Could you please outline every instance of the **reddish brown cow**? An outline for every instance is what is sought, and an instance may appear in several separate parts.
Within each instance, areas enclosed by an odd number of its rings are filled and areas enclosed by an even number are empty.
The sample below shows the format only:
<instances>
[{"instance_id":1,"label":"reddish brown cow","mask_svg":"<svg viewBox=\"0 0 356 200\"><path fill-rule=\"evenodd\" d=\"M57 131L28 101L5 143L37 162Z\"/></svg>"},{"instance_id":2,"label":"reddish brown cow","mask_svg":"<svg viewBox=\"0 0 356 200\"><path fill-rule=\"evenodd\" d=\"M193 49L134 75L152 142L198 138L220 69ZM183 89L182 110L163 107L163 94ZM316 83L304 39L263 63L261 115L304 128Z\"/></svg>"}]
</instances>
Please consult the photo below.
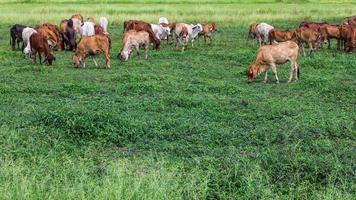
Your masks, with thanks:
<instances>
[{"instance_id":1,"label":"reddish brown cow","mask_svg":"<svg viewBox=\"0 0 356 200\"><path fill-rule=\"evenodd\" d=\"M75 51L76 47L75 35L75 31L73 25L73 20L71 19L67 20L62 20L60 24L60 30L62 38L63 48L64 50L65 48L65 46L69 46L69 50L74 51Z\"/></svg>"},{"instance_id":2,"label":"reddish brown cow","mask_svg":"<svg viewBox=\"0 0 356 200\"><path fill-rule=\"evenodd\" d=\"M343 48L346 52L347 48L348 37L351 33L351 26L348 24L344 24L346 23L339 25L340 36L341 44L341 48Z\"/></svg>"},{"instance_id":3,"label":"reddish brown cow","mask_svg":"<svg viewBox=\"0 0 356 200\"><path fill-rule=\"evenodd\" d=\"M353 51L356 47L356 27L351 27L351 29L349 33L347 42L348 48L348 52L350 53L354 52Z\"/></svg>"},{"instance_id":4,"label":"reddish brown cow","mask_svg":"<svg viewBox=\"0 0 356 200\"><path fill-rule=\"evenodd\" d=\"M304 27L297 29L296 34L299 45L302 45L302 48L305 55L304 48L304 47L303 43L307 43L310 49L310 54L314 51L320 47L323 42L321 39L320 33L316 30L312 28L309 28Z\"/></svg>"},{"instance_id":5,"label":"reddish brown cow","mask_svg":"<svg viewBox=\"0 0 356 200\"><path fill-rule=\"evenodd\" d=\"M331 42L330 44L330 39L336 39L337 41L337 48L339 51L340 47L340 39L341 39L339 27L338 25L331 25L325 24L327 25L322 25L319 29L319 31L321 35L321 39L324 41L328 40L328 47L330 50Z\"/></svg>"},{"instance_id":6,"label":"reddish brown cow","mask_svg":"<svg viewBox=\"0 0 356 200\"><path fill-rule=\"evenodd\" d=\"M51 50L45 37L38 33L35 33L30 36L30 43L32 55L32 58L35 65L36 63L36 54L38 53L40 61L40 64L42 64L42 58L41 53L43 53L45 58L44 62L48 62L48 65L52 65L52 63L55 59L55 57L51 54Z\"/></svg>"},{"instance_id":7,"label":"reddish brown cow","mask_svg":"<svg viewBox=\"0 0 356 200\"><path fill-rule=\"evenodd\" d=\"M295 30L290 29L286 30L283 31L283 30L272 29L269 33L268 35L270 43L271 45L274 42L284 42L290 40L296 40L296 34Z\"/></svg>"},{"instance_id":8,"label":"reddish brown cow","mask_svg":"<svg viewBox=\"0 0 356 200\"><path fill-rule=\"evenodd\" d=\"M356 15L354 16L347 17L348 23L350 26L355 27L356 27Z\"/></svg>"},{"instance_id":9,"label":"reddish brown cow","mask_svg":"<svg viewBox=\"0 0 356 200\"><path fill-rule=\"evenodd\" d=\"M62 50L62 42L60 38L60 31L58 27L54 25L46 23L45 24L39 25L35 27L35 28L39 34L40 33L47 38L47 40L51 42L53 46L56 46L57 50L60 51Z\"/></svg>"},{"instance_id":10,"label":"reddish brown cow","mask_svg":"<svg viewBox=\"0 0 356 200\"><path fill-rule=\"evenodd\" d=\"M153 31L150 24L143 21L135 20L129 20L124 22L124 31L131 30L141 31L145 31L149 34L150 38L150 42L153 43L155 49L159 51L160 41L156 36Z\"/></svg>"},{"instance_id":11,"label":"reddish brown cow","mask_svg":"<svg viewBox=\"0 0 356 200\"><path fill-rule=\"evenodd\" d=\"M249 27L248 39L256 39L257 37L258 32L257 29L258 23L252 23Z\"/></svg>"},{"instance_id":12,"label":"reddish brown cow","mask_svg":"<svg viewBox=\"0 0 356 200\"><path fill-rule=\"evenodd\" d=\"M299 26L299 28L306 27L306 28L310 28L316 30L318 30L322 25L326 25L328 23L324 22L320 22L322 23L317 22L305 21L303 21Z\"/></svg>"},{"instance_id":13,"label":"reddish brown cow","mask_svg":"<svg viewBox=\"0 0 356 200\"><path fill-rule=\"evenodd\" d=\"M212 39L211 37L214 32L217 31L217 28L215 23L204 23L206 24L202 24L202 28L203 28L202 32L199 33L198 36L204 36L204 39L205 43L207 42L207 38L209 38L211 43Z\"/></svg>"}]
</instances>

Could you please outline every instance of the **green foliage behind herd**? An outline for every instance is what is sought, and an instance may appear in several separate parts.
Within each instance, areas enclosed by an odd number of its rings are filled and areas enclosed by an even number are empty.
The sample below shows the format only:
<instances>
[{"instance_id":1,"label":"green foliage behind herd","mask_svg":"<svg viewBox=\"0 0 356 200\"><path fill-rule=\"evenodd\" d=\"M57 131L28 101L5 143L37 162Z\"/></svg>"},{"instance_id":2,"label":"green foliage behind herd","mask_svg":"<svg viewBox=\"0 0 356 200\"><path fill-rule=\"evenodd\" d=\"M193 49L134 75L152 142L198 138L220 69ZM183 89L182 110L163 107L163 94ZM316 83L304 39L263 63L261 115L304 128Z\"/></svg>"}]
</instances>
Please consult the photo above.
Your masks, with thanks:
<instances>
[{"instance_id":1,"label":"green foliage behind herd","mask_svg":"<svg viewBox=\"0 0 356 200\"><path fill-rule=\"evenodd\" d=\"M134 1L122 1L108 4L83 1L76 3L45 3L48 1L16 1L0 4L0 130L0 199L353 199L355 194L355 167L356 55L337 51L333 40L332 49L324 47L313 56L300 56L298 61L301 69L300 82L287 84L289 64L277 69L282 84L276 85L271 74L269 82L264 85L262 74L254 84L246 84L245 70L254 58L258 46L254 41L246 41L249 23L264 21L280 29L295 28L304 19L339 23L345 17L356 13L355 4L330 4L329 0L321 4L315 4L310 0L306 4L260 3L235 3L241 1L198 1L194 3L164 4L154 4L161 1ZM53 52L57 59L52 67L34 65L23 57L19 51L12 52L9 43L9 30L12 24L19 23L33 26L45 22L58 24L60 20L78 12L95 18L106 16L110 22L109 29L113 43L111 51L111 69L105 71L103 58L98 59L101 68L96 70L90 58L87 62L87 69L75 69L71 62L71 52ZM127 19L140 19L154 23L162 16L166 16L170 21L195 22L216 22L219 30L214 36L213 44L206 45L201 39L196 46L183 53L164 42L160 51L149 50L149 60L134 56L124 63L115 58L121 46L122 22ZM29 2L20 4L12 2Z\"/></svg>"}]
</instances>

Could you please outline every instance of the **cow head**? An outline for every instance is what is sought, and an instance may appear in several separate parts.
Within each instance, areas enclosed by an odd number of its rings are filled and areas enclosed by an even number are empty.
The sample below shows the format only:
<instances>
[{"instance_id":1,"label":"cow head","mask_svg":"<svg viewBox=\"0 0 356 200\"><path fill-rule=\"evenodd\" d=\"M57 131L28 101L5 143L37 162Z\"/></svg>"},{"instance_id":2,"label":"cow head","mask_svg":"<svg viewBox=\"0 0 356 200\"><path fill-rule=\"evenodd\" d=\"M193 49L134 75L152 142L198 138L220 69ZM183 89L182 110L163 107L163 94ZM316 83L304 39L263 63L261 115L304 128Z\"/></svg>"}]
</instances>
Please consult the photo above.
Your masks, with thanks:
<instances>
[{"instance_id":1,"label":"cow head","mask_svg":"<svg viewBox=\"0 0 356 200\"><path fill-rule=\"evenodd\" d=\"M255 69L254 64L251 65L251 66L246 69L246 74L248 79L248 83L250 83L255 80L255 79L257 75L257 73Z\"/></svg>"},{"instance_id":2,"label":"cow head","mask_svg":"<svg viewBox=\"0 0 356 200\"><path fill-rule=\"evenodd\" d=\"M126 47L122 49L122 50L118 56L121 61L127 61L129 58L132 52L135 47L132 45L128 48Z\"/></svg>"},{"instance_id":3,"label":"cow head","mask_svg":"<svg viewBox=\"0 0 356 200\"><path fill-rule=\"evenodd\" d=\"M73 66L74 64L76 68L77 66L77 68L81 66L82 62L82 57L80 55L74 54L73 53L72 60Z\"/></svg>"},{"instance_id":4,"label":"cow head","mask_svg":"<svg viewBox=\"0 0 356 200\"><path fill-rule=\"evenodd\" d=\"M47 55L44 61L45 62L49 63L48 64L48 65L52 65L53 61L57 60L56 59L52 54L48 54L50 55Z\"/></svg>"},{"instance_id":5,"label":"cow head","mask_svg":"<svg viewBox=\"0 0 356 200\"><path fill-rule=\"evenodd\" d=\"M323 44L327 43L327 39L326 41L321 34L317 34L315 44L315 49L319 49Z\"/></svg>"}]
</instances>

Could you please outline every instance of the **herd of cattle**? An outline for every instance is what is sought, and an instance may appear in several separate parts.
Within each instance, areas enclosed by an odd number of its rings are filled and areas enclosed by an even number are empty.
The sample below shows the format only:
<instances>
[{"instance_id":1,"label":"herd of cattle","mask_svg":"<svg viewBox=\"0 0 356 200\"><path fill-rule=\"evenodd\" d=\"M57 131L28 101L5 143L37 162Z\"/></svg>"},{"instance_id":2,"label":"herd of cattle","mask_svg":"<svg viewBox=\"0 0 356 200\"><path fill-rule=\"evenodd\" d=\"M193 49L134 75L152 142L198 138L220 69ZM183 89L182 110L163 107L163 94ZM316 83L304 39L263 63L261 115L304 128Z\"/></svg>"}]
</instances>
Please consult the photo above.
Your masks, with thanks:
<instances>
[{"instance_id":1,"label":"herd of cattle","mask_svg":"<svg viewBox=\"0 0 356 200\"><path fill-rule=\"evenodd\" d=\"M326 23L309 22L307 21L302 22L296 30L279 30L265 23L251 24L248 36L251 39L256 39L259 43L260 47L253 63L247 68L246 72L249 82L253 81L260 73L265 72L265 81L267 81L267 72L270 68L274 74L277 83L279 83L276 67L290 60L291 64L291 68L289 82L292 82L293 74L296 81L299 77L299 66L297 63L300 47L304 50L305 43L310 47L310 53L315 52L322 44L327 43L330 49L330 39L337 39L337 49L346 51L352 53L356 46L356 16L350 16L339 25L333 25ZM27 58L32 58L35 64L37 53L42 65L42 53L44 57L44 63L51 65L55 58L51 52L51 48L58 51L67 50L73 51L72 61L75 67L85 67L85 58L91 57L96 67L98 67L95 57L99 54L104 54L106 63L105 67L110 69L110 54L111 42L110 35L107 30L108 20L102 16L97 24L94 18L90 17L84 22L82 15L76 14L69 19L62 20L59 26L47 23L32 27L16 24L11 27L10 32L11 37L10 42L13 50L19 49L22 42L22 51ZM212 40L211 36L217 29L215 23L197 24L173 23L169 23L166 17L160 17L157 24L150 24L146 22L137 20L129 20L124 22L123 27L124 32L121 50L118 55L118 58L124 61L128 60L131 54L136 51L139 55L139 48L143 46L146 60L149 47L151 43L154 49L159 50L161 42L165 40L169 43L173 42L174 36L176 40L176 48L181 48L182 52L186 48L189 42L194 46L194 41L202 35L207 43L207 39Z\"/></svg>"},{"instance_id":2,"label":"herd of cattle","mask_svg":"<svg viewBox=\"0 0 356 200\"><path fill-rule=\"evenodd\" d=\"M84 22L83 16L79 14L75 14L69 19L62 20L59 26L47 23L31 27L18 24L13 25L10 30L10 43L13 50L19 49L22 42L22 51L27 58L32 58L35 64L37 54L42 65L42 53L44 57L44 63L51 65L55 58L51 52L51 48L58 51L67 50L73 51L72 62L77 67L85 67L84 59L90 56L93 60L94 64L98 67L95 56L99 54L104 54L106 63L105 67L110 69L110 55L111 41L110 36L107 30L108 20L102 16L97 24L94 18L90 17ZM169 23L166 17L160 17L157 24L150 24L146 22L137 20L129 20L124 22L124 34L122 47L117 57L122 60L126 61L135 50L138 55L140 47L144 47L146 60L148 56L147 53L149 48L149 44L153 44L154 49L159 50L161 41L166 40L168 44L172 42L174 34L176 38L176 48L181 47L183 52L190 40L193 46L193 41L202 35L206 42L212 35L217 29L215 23L197 24L173 23Z\"/></svg>"},{"instance_id":3,"label":"herd of cattle","mask_svg":"<svg viewBox=\"0 0 356 200\"><path fill-rule=\"evenodd\" d=\"M350 16L338 25L329 24L325 22L321 23L305 21L301 23L297 29L279 30L268 24L264 23L254 23L250 25L248 38L258 40L260 47L253 63L247 68L246 72L249 82L252 82L257 76L263 72L265 72L265 83L268 78L267 73L270 68L274 74L277 84L279 81L276 69L276 64L281 65L290 60L291 65L289 81L288 82L292 81L294 75L296 82L299 77L299 66L297 62L300 48L301 46L304 54L304 44L308 45L310 50L310 54L314 52L323 44L328 43L328 48L331 46L330 39L336 39L337 43L337 50L343 50L352 53L356 47L356 16Z\"/></svg>"}]
</instances>

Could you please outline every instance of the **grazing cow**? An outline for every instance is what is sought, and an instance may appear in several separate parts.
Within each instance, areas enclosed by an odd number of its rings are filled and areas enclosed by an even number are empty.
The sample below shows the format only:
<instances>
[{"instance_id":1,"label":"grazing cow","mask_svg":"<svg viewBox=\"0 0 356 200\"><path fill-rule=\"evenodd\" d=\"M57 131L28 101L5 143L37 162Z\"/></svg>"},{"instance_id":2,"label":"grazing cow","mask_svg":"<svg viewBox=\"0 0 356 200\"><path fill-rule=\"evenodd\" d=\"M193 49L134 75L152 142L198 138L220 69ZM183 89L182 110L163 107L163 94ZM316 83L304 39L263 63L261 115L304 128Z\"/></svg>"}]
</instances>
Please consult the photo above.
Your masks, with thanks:
<instances>
[{"instance_id":1,"label":"grazing cow","mask_svg":"<svg viewBox=\"0 0 356 200\"><path fill-rule=\"evenodd\" d=\"M297 81L299 77L299 64L298 66L297 61L299 50L299 46L293 41L287 41L285 42L281 42L277 44L271 45L266 45L259 48L256 58L246 71L247 76L248 78L248 82L252 82L259 74L265 72L265 82L267 82L267 73L270 67L275 76L276 82L278 85L279 81L276 68L276 64L281 65L289 61L291 62L290 69L289 83L293 80L293 73L295 76L295 81Z\"/></svg>"},{"instance_id":2,"label":"grazing cow","mask_svg":"<svg viewBox=\"0 0 356 200\"><path fill-rule=\"evenodd\" d=\"M71 19L67 20L62 20L60 24L60 29L62 36L63 43L63 47L65 50L65 46L68 46L70 51L75 51L76 48L75 33L73 22L73 20Z\"/></svg>"},{"instance_id":3,"label":"grazing cow","mask_svg":"<svg viewBox=\"0 0 356 200\"><path fill-rule=\"evenodd\" d=\"M182 46L182 50L183 52L188 43L189 39L189 34L187 25L182 23L178 23L176 24L175 25L175 29L174 29L176 37L176 47Z\"/></svg>"},{"instance_id":4,"label":"grazing cow","mask_svg":"<svg viewBox=\"0 0 356 200\"><path fill-rule=\"evenodd\" d=\"M107 18L103 17L100 17L99 22L100 27L103 29L105 35L106 34L107 36L108 32L107 30L108 22Z\"/></svg>"},{"instance_id":5,"label":"grazing cow","mask_svg":"<svg viewBox=\"0 0 356 200\"><path fill-rule=\"evenodd\" d=\"M356 27L351 27L351 29L348 35L348 41L347 39L348 48L348 52L350 53L354 52L353 51L356 47Z\"/></svg>"},{"instance_id":6,"label":"grazing cow","mask_svg":"<svg viewBox=\"0 0 356 200\"><path fill-rule=\"evenodd\" d=\"M124 35L122 47L118 56L120 60L127 61L134 49L135 50L136 50L137 55L139 55L139 47L143 45L145 52L145 59L149 58L148 57L148 48L150 40L149 38L149 34L145 31L127 30Z\"/></svg>"},{"instance_id":7,"label":"grazing cow","mask_svg":"<svg viewBox=\"0 0 356 200\"><path fill-rule=\"evenodd\" d=\"M257 39L257 35L258 33L257 29L258 23L252 23L249 27L248 39Z\"/></svg>"},{"instance_id":8,"label":"grazing cow","mask_svg":"<svg viewBox=\"0 0 356 200\"><path fill-rule=\"evenodd\" d=\"M129 20L124 22L124 30L125 32L129 30L144 31L146 31L149 35L151 44L152 42L154 47L157 50L159 50L160 45L160 41L156 36L152 29L151 25L150 24L143 21L135 20Z\"/></svg>"},{"instance_id":9,"label":"grazing cow","mask_svg":"<svg viewBox=\"0 0 356 200\"><path fill-rule=\"evenodd\" d=\"M35 33L36 33L38 32L34 29L29 27L25 27L27 28L24 28L22 34L23 44L22 46L23 52L26 56L28 59L31 55L31 50L30 41L29 43L30 39L30 36Z\"/></svg>"},{"instance_id":10,"label":"grazing cow","mask_svg":"<svg viewBox=\"0 0 356 200\"><path fill-rule=\"evenodd\" d=\"M34 28L38 31L37 32L41 34L47 38L48 43L52 46L57 48L57 51L61 51L62 49L62 41L61 41L59 28L56 26L48 23L44 23L46 24L39 25Z\"/></svg>"},{"instance_id":11,"label":"grazing cow","mask_svg":"<svg viewBox=\"0 0 356 200\"><path fill-rule=\"evenodd\" d=\"M159 40L167 40L167 39L170 34L170 30L168 26L164 27L163 25L159 24L160 25L155 24L151 24L152 29L156 36Z\"/></svg>"},{"instance_id":12,"label":"grazing cow","mask_svg":"<svg viewBox=\"0 0 356 200\"><path fill-rule=\"evenodd\" d=\"M270 31L270 30L274 29L274 27L266 23L261 23L259 24L258 24L256 28L257 30L257 39L259 43L260 46L264 45L262 44L267 44L268 39L268 35Z\"/></svg>"},{"instance_id":13,"label":"grazing cow","mask_svg":"<svg viewBox=\"0 0 356 200\"><path fill-rule=\"evenodd\" d=\"M321 38L320 33L316 30L312 28L302 27L303 28L298 28L296 32L299 45L302 45L302 47L304 55L305 55L303 42L304 43L307 43L309 47L310 51L310 54L317 49L324 43L322 39Z\"/></svg>"},{"instance_id":14,"label":"grazing cow","mask_svg":"<svg viewBox=\"0 0 356 200\"><path fill-rule=\"evenodd\" d=\"M340 33L341 47L342 48L346 51L349 45L348 44L348 37L351 33L351 26L348 24L343 23L343 24L340 25L339 28Z\"/></svg>"},{"instance_id":15,"label":"grazing cow","mask_svg":"<svg viewBox=\"0 0 356 200\"><path fill-rule=\"evenodd\" d=\"M215 23L204 23L206 24L202 24L202 30L198 35L200 36L198 37L203 36L204 38L205 43L207 42L207 38L209 38L211 43L212 39L212 37L211 37L214 32L217 31L217 28Z\"/></svg>"},{"instance_id":16,"label":"grazing cow","mask_svg":"<svg viewBox=\"0 0 356 200\"><path fill-rule=\"evenodd\" d=\"M32 55L31 56L33 60L34 64L36 64L36 54L38 53L39 58L40 60L40 64L42 64L42 58L41 54L42 52L45 58L44 61L48 63L48 65L52 65L52 63L55 59L55 57L51 54L51 50L49 46L46 38L42 35L38 33L35 33L30 36L30 43Z\"/></svg>"},{"instance_id":17,"label":"grazing cow","mask_svg":"<svg viewBox=\"0 0 356 200\"><path fill-rule=\"evenodd\" d=\"M18 24L16 24L14 25L10 28L10 44L12 48L13 51L17 50L16 49L16 42L17 44L17 49L21 48L19 46L20 42L22 42L22 33L24 28L26 28L26 26Z\"/></svg>"},{"instance_id":18,"label":"grazing cow","mask_svg":"<svg viewBox=\"0 0 356 200\"><path fill-rule=\"evenodd\" d=\"M192 47L194 46L194 42L197 37L198 37L199 33L201 33L203 30L203 28L201 24L195 24L197 25L192 24L188 25L186 24L188 31L190 41L191 39Z\"/></svg>"},{"instance_id":19,"label":"grazing cow","mask_svg":"<svg viewBox=\"0 0 356 200\"><path fill-rule=\"evenodd\" d=\"M321 26L320 25L319 31L321 35L321 39L325 42L327 39L328 43L328 47L330 50L331 45L330 40L332 39L336 39L337 41L337 48L339 51L340 47L340 38L341 40L340 30L338 25L332 25L326 24Z\"/></svg>"},{"instance_id":20,"label":"grazing cow","mask_svg":"<svg viewBox=\"0 0 356 200\"><path fill-rule=\"evenodd\" d=\"M296 41L296 34L295 30L290 29L286 30L282 31L284 30L271 29L273 30L270 30L268 37L271 45L274 42L284 42L290 40Z\"/></svg>"},{"instance_id":21,"label":"grazing cow","mask_svg":"<svg viewBox=\"0 0 356 200\"><path fill-rule=\"evenodd\" d=\"M95 32L94 23L90 22L85 22L81 28L81 36L91 36L95 35Z\"/></svg>"},{"instance_id":22,"label":"grazing cow","mask_svg":"<svg viewBox=\"0 0 356 200\"><path fill-rule=\"evenodd\" d=\"M308 21L304 21L300 23L299 28L302 28L303 27L312 29L317 30L322 26L325 25L329 24L325 22L314 22Z\"/></svg>"},{"instance_id":23,"label":"grazing cow","mask_svg":"<svg viewBox=\"0 0 356 200\"><path fill-rule=\"evenodd\" d=\"M100 34L99 35L89 36L83 36L80 41L75 52L74 53L72 59L73 64L77 67L81 67L85 68L85 63L84 61L86 57L91 56L96 67L98 68L98 65L95 59L95 56L102 53L104 54L106 63L106 69L110 68L110 64L109 45L109 41L107 36Z\"/></svg>"}]
</instances>

